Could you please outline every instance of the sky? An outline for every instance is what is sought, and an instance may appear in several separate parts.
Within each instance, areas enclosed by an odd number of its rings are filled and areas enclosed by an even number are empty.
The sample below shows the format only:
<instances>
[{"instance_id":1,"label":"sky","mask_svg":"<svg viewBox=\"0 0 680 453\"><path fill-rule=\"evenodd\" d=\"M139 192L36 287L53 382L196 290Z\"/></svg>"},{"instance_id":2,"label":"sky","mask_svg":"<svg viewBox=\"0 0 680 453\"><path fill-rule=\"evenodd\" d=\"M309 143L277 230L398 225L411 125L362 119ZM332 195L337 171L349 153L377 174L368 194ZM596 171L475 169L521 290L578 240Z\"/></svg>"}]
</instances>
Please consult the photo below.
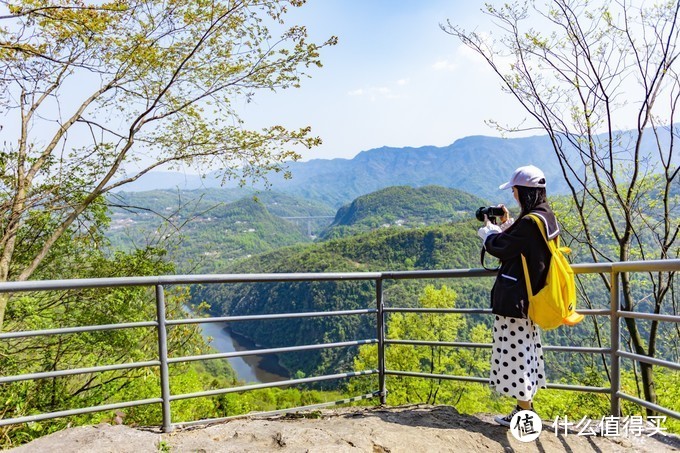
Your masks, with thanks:
<instances>
[{"instance_id":1,"label":"sky","mask_svg":"<svg viewBox=\"0 0 680 453\"><path fill-rule=\"evenodd\" d=\"M481 12L482 2L449 0L308 0L307 4L289 13L287 23L305 25L312 39L321 42L333 35L338 37L338 44L321 50L322 68L311 70L312 78L303 80L301 88L257 94L253 103L241 105L241 112L248 125L257 128L277 124L292 128L311 126L313 134L321 137L324 143L310 151L302 151L303 159L351 158L362 151L384 146L397 147L446 146L463 137L474 135L500 136L499 132L484 122L490 119L515 125L525 116L513 99L501 91L500 81L482 59L464 46L458 39L441 30L440 25L448 20L467 29L488 30L492 28L486 15Z\"/></svg>"}]
</instances>

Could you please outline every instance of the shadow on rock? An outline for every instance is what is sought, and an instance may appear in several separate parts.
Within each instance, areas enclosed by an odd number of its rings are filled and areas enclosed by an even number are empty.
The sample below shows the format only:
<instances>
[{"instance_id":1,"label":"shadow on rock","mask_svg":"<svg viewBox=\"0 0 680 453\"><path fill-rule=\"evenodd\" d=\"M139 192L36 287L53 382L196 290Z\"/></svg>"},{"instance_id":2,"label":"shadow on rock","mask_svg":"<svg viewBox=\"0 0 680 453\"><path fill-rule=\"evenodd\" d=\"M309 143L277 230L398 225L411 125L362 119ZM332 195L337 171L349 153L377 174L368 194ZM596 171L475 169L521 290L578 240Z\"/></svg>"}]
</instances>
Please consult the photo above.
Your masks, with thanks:
<instances>
[{"instance_id":1,"label":"shadow on rock","mask_svg":"<svg viewBox=\"0 0 680 453\"><path fill-rule=\"evenodd\" d=\"M505 451L513 451L508 438L509 434L508 429L493 422L491 416L486 419L479 415L462 415L454 408L450 406L417 405L394 407L388 409L379 407L370 408L358 413L342 415L353 420L364 417L379 417L383 422L410 426L450 430L460 430L469 433L477 433L502 446Z\"/></svg>"}]
</instances>

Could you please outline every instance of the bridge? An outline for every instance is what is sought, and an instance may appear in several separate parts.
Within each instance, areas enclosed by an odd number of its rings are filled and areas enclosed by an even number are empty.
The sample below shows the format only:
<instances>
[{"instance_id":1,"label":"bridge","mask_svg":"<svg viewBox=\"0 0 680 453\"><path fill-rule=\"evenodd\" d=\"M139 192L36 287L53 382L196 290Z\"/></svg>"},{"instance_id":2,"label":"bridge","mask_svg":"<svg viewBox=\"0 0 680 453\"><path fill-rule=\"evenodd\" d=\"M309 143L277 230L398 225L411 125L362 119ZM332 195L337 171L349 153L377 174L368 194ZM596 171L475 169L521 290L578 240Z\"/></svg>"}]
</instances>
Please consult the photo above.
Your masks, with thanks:
<instances>
[{"instance_id":1,"label":"bridge","mask_svg":"<svg viewBox=\"0 0 680 453\"><path fill-rule=\"evenodd\" d=\"M312 230L312 225L313 221L326 220L335 218L335 216L290 216L286 217L280 217L286 220L291 220L295 221L300 220L307 220L307 237L313 237Z\"/></svg>"}]
</instances>

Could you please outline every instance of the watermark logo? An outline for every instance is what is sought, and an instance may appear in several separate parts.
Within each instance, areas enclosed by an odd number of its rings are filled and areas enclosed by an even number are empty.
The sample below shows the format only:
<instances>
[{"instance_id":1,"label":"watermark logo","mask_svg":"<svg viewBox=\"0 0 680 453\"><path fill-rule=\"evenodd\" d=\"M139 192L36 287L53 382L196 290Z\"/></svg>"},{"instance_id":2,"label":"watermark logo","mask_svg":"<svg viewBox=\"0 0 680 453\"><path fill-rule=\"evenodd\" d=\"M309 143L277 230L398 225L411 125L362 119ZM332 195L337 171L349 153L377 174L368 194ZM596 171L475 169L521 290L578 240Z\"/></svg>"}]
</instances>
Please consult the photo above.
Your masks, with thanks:
<instances>
[{"instance_id":1,"label":"watermark logo","mask_svg":"<svg viewBox=\"0 0 680 453\"><path fill-rule=\"evenodd\" d=\"M634 436L638 437L643 435L650 436L657 434L661 434L668 429L662 425L666 420L666 416L650 416L645 420L642 416L638 415L619 417L610 415L603 417L599 420L592 420L584 417L580 420L570 421L567 416L560 417L556 417L552 425L555 435L559 433L566 435L575 432L577 436L629 437Z\"/></svg>"},{"instance_id":2,"label":"watermark logo","mask_svg":"<svg viewBox=\"0 0 680 453\"><path fill-rule=\"evenodd\" d=\"M593 420L586 417L572 421L566 416L554 418L552 429L555 436L560 434L565 435L614 437L649 436L663 434L668 429L662 425L666 420L666 416L650 416L645 419L638 415L619 417L609 415L603 417L599 420ZM514 415L510 423L510 431L513 437L522 442L532 442L538 438L543 428L542 420L537 413L529 410L521 410Z\"/></svg>"},{"instance_id":3,"label":"watermark logo","mask_svg":"<svg viewBox=\"0 0 680 453\"><path fill-rule=\"evenodd\" d=\"M531 442L537 439L541 432L543 427L541 419L535 412L528 410L523 410L516 413L513 417L510 424L510 431L513 436L516 439L522 442Z\"/></svg>"}]
</instances>

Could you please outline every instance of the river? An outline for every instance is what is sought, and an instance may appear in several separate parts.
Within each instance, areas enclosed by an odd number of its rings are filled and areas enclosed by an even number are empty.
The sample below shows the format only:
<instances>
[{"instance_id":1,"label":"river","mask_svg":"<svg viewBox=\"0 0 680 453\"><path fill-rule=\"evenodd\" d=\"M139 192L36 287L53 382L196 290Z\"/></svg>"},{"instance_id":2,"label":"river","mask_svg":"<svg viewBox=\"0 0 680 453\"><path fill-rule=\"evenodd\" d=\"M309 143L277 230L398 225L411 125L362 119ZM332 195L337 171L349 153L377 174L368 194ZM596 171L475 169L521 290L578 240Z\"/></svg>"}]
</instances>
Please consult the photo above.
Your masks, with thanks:
<instances>
[{"instance_id":1,"label":"river","mask_svg":"<svg viewBox=\"0 0 680 453\"><path fill-rule=\"evenodd\" d=\"M289 379L288 372L279 364L276 355L270 354L266 354L268 355L236 357L228 359L230 364L235 371L239 379L247 383L263 383L272 382ZM230 352L249 350L258 348L253 342L246 338L230 331L225 323L204 323L200 324L204 338L209 337L213 338L211 345L218 351L223 353Z\"/></svg>"}]
</instances>

